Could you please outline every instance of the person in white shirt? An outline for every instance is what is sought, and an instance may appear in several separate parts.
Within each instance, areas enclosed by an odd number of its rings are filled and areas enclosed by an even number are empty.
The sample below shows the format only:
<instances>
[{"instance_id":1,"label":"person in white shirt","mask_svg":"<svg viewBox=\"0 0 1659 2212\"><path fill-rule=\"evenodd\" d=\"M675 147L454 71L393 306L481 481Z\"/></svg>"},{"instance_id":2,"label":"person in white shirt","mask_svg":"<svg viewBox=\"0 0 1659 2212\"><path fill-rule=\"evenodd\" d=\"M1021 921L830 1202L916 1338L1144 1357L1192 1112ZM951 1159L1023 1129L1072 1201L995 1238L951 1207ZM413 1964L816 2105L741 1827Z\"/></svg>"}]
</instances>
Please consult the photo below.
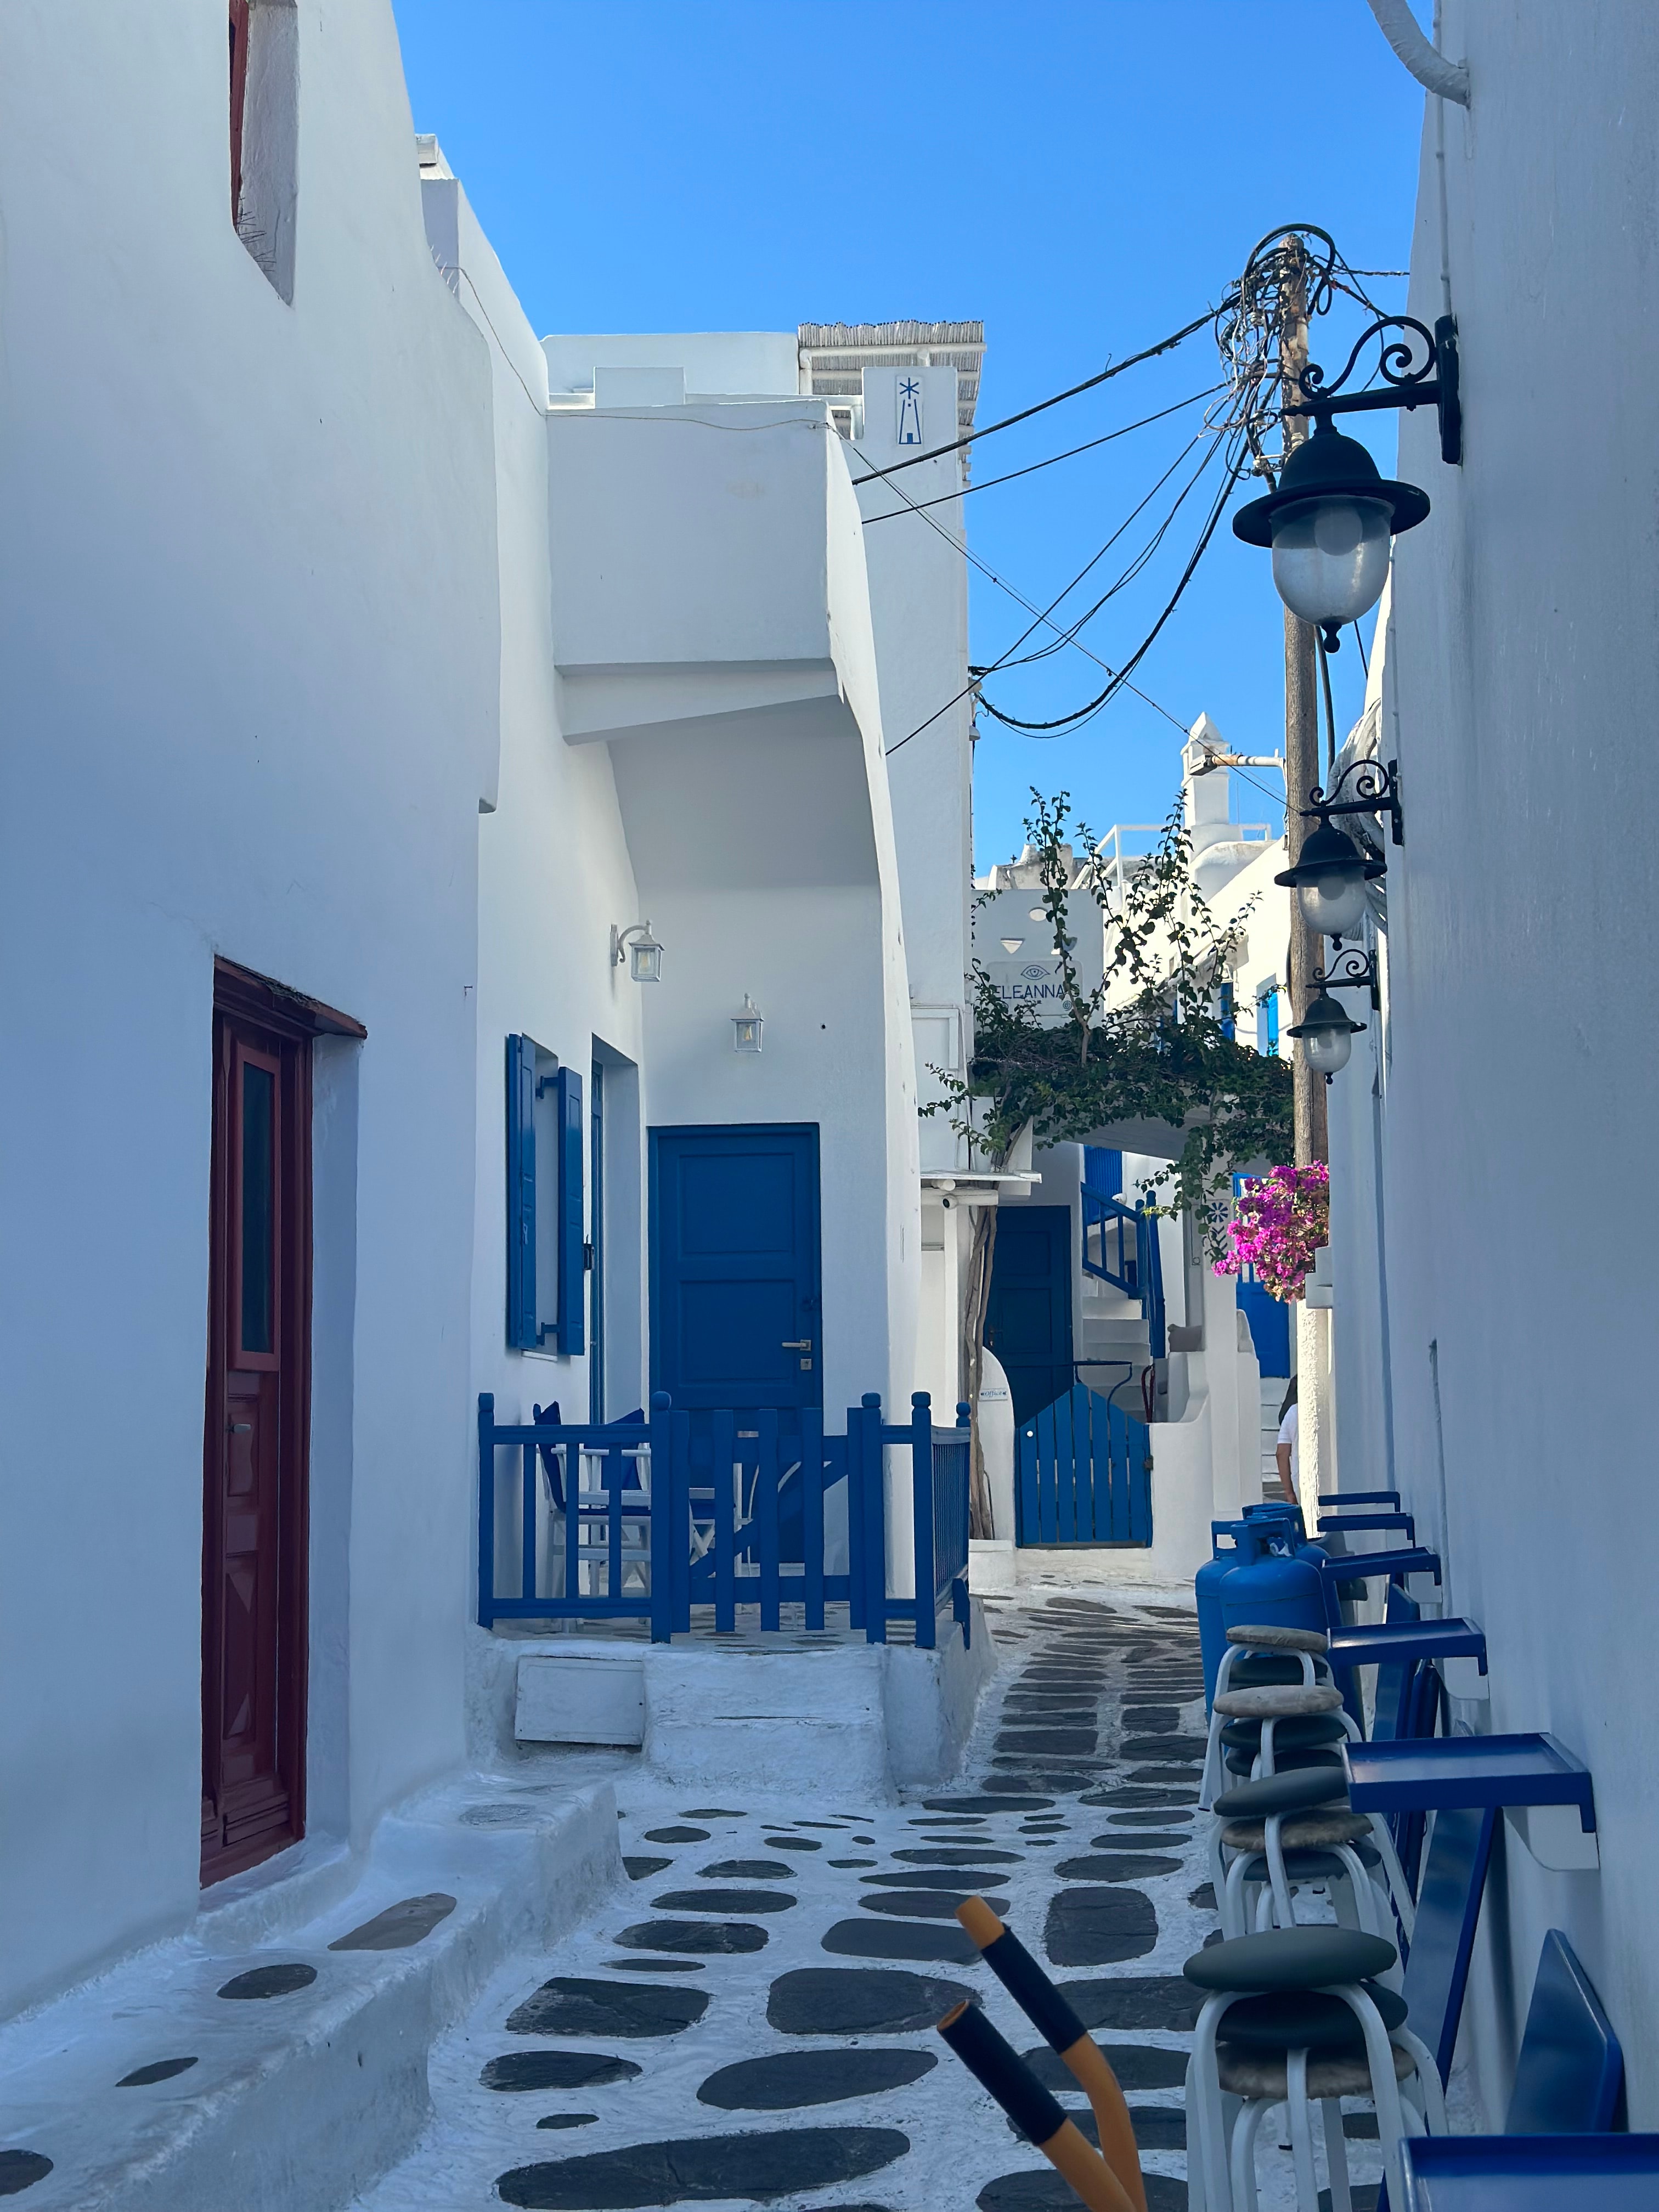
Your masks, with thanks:
<instances>
[{"instance_id":1,"label":"person in white shirt","mask_svg":"<svg viewBox=\"0 0 1659 2212\"><path fill-rule=\"evenodd\" d=\"M1275 1455L1279 1478L1286 1498L1291 1504L1299 1504L1297 1480L1299 1474L1297 1389L1297 1378L1292 1376L1281 1407L1281 1416Z\"/></svg>"}]
</instances>

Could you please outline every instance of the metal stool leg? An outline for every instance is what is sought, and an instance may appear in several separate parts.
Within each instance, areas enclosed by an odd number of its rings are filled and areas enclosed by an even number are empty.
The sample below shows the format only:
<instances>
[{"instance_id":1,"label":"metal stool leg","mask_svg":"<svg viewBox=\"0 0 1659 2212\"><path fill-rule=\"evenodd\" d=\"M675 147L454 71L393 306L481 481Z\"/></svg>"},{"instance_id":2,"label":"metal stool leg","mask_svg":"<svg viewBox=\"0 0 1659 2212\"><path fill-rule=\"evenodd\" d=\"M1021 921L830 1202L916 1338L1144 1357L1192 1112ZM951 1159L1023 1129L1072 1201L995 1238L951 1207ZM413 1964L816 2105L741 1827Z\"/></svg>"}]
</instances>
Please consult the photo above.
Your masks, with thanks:
<instances>
[{"instance_id":1,"label":"metal stool leg","mask_svg":"<svg viewBox=\"0 0 1659 2212\"><path fill-rule=\"evenodd\" d=\"M1320 2212L1306 2081L1308 2055L1306 2049L1287 2052L1288 2113L1299 2212Z\"/></svg>"}]
</instances>

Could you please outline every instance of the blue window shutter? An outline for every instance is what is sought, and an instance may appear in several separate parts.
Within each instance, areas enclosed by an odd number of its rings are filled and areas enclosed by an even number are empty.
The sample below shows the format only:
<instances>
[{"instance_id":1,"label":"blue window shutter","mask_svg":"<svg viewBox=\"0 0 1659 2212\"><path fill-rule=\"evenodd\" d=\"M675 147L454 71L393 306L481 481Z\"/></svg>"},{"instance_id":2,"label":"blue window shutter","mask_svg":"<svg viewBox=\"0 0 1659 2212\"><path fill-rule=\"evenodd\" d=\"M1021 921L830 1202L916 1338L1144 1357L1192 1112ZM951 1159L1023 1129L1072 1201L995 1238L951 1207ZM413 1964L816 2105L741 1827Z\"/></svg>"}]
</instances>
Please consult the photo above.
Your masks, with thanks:
<instances>
[{"instance_id":1,"label":"blue window shutter","mask_svg":"<svg viewBox=\"0 0 1659 2212\"><path fill-rule=\"evenodd\" d=\"M558 1296L557 1348L562 1353L580 1355L585 1351L585 1297L584 1172L586 1132L581 1075L572 1068L560 1067L556 1080L558 1138Z\"/></svg>"},{"instance_id":2,"label":"blue window shutter","mask_svg":"<svg viewBox=\"0 0 1659 2212\"><path fill-rule=\"evenodd\" d=\"M509 1346L526 1350L538 1346L536 1264L536 1167L534 1128L535 1048L531 1038L510 1034L506 1040L507 1227L507 1334Z\"/></svg>"}]
</instances>

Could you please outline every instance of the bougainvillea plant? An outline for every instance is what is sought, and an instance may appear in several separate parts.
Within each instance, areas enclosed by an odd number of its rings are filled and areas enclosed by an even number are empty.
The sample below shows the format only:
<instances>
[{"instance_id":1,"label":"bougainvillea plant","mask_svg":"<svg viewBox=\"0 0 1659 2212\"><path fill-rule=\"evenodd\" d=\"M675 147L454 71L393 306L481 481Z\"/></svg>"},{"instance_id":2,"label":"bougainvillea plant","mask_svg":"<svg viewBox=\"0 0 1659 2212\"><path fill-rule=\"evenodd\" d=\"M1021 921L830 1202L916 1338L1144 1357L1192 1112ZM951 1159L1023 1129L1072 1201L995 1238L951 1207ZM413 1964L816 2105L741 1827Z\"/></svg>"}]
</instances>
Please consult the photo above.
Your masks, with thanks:
<instances>
[{"instance_id":1,"label":"bougainvillea plant","mask_svg":"<svg viewBox=\"0 0 1659 2212\"><path fill-rule=\"evenodd\" d=\"M1230 1252L1214 1265L1218 1274L1237 1274L1247 1265L1254 1267L1259 1282L1274 1297L1285 1302L1300 1298L1317 1249L1328 1241L1328 1169L1317 1161L1303 1166L1276 1165L1265 1178L1245 1178L1228 1231Z\"/></svg>"}]
</instances>

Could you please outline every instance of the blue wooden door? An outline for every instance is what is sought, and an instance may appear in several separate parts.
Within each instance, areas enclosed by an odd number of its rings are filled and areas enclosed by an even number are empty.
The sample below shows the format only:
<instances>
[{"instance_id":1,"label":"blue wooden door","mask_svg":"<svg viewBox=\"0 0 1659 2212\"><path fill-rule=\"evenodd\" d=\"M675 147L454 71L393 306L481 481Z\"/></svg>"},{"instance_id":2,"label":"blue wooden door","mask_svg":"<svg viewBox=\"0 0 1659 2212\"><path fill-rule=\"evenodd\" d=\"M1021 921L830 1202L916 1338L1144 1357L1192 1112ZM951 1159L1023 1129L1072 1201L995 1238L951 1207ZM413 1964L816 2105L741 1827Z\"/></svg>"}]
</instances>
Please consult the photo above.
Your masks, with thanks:
<instances>
[{"instance_id":1,"label":"blue wooden door","mask_svg":"<svg viewBox=\"0 0 1659 2212\"><path fill-rule=\"evenodd\" d=\"M1072 1214L1069 1207L1018 1205L999 1212L985 1337L1007 1376L1015 1420L1022 1423L1070 1389L1074 1379L1071 1300L1072 1264Z\"/></svg>"},{"instance_id":2,"label":"blue wooden door","mask_svg":"<svg viewBox=\"0 0 1659 2212\"><path fill-rule=\"evenodd\" d=\"M796 1409L823 1405L817 1130L811 1125L657 1128L651 1132L651 1368L653 1389L668 1391L676 1407Z\"/></svg>"},{"instance_id":3,"label":"blue wooden door","mask_svg":"<svg viewBox=\"0 0 1659 2212\"><path fill-rule=\"evenodd\" d=\"M1152 1543L1152 1431L1116 1404L1079 1383L1018 1426L1016 1436L1017 1541L1022 1545L1109 1544L1148 1546Z\"/></svg>"}]
</instances>

